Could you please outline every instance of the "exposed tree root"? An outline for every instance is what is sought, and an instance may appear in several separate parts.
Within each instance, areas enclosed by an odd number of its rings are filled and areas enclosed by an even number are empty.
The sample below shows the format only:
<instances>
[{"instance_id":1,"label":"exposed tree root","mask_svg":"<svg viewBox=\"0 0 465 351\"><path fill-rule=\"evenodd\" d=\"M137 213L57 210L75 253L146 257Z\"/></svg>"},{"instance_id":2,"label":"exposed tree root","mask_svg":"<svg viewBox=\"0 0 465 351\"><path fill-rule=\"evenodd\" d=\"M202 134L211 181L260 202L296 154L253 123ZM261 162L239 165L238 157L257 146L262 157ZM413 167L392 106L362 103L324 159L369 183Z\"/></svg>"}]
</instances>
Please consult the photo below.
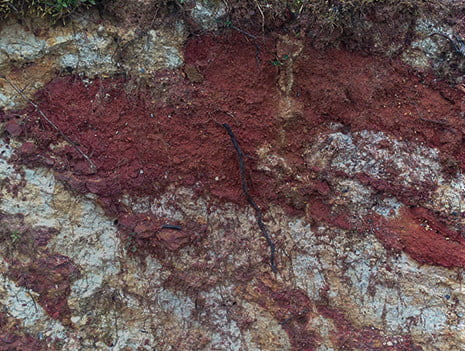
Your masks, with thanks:
<instances>
[{"instance_id":1,"label":"exposed tree root","mask_svg":"<svg viewBox=\"0 0 465 351\"><path fill-rule=\"evenodd\" d=\"M231 139L234 147L237 153L239 162L239 167L241 179L242 189L247 201L252 207L255 211L255 216L259 227L261 231L264 238L265 238L270 249L270 264L272 269L274 273L277 273L277 269L275 261L275 245L268 230L263 221L263 214L259 206L255 202L251 196L249 192L245 172L245 168L244 155L240 147L236 137L231 128L227 123L221 124L226 130Z\"/></svg>"}]
</instances>

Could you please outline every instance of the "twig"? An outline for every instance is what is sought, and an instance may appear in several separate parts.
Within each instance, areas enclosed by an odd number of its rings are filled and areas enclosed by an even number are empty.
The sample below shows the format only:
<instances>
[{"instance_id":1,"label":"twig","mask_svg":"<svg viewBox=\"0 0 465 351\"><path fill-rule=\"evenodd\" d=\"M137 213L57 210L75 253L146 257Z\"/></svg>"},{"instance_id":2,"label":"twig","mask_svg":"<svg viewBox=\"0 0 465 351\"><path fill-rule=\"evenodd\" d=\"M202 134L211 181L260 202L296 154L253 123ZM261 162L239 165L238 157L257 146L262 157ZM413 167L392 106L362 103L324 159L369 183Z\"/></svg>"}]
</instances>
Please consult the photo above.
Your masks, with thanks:
<instances>
[{"instance_id":1,"label":"twig","mask_svg":"<svg viewBox=\"0 0 465 351\"><path fill-rule=\"evenodd\" d=\"M263 221L263 214L259 206L258 206L250 195L246 178L245 169L244 154L240 147L235 135L231 128L227 123L221 124L226 130L230 138L237 153L238 157L240 174L241 178L242 189L247 201L252 207L255 211L255 216L259 227L261 231L264 238L265 238L270 249L270 264L272 269L274 273L277 273L277 268L275 262L275 245L268 230Z\"/></svg>"},{"instance_id":2,"label":"twig","mask_svg":"<svg viewBox=\"0 0 465 351\"><path fill-rule=\"evenodd\" d=\"M36 109L36 110L45 121L63 137L65 141L75 148L78 153L89 162L90 166L94 171L97 168L95 164L90 158L90 157L81 150L76 143L72 141L69 137L65 135L55 123L48 118L45 114L39 107L39 106L30 99L12 82L6 77L0 74L0 78L4 79L21 97Z\"/></svg>"},{"instance_id":3,"label":"twig","mask_svg":"<svg viewBox=\"0 0 465 351\"><path fill-rule=\"evenodd\" d=\"M254 35L252 35L252 34L245 31L239 28L234 25L230 25L230 29L231 28L249 37L253 39L258 40L258 38Z\"/></svg>"},{"instance_id":4,"label":"twig","mask_svg":"<svg viewBox=\"0 0 465 351\"><path fill-rule=\"evenodd\" d=\"M265 18L264 13L258 1L256 0L255 1L255 3L261 15L262 19L262 32L264 35L265 22Z\"/></svg>"},{"instance_id":5,"label":"twig","mask_svg":"<svg viewBox=\"0 0 465 351\"><path fill-rule=\"evenodd\" d=\"M177 230L179 231L182 230L182 227L177 225L165 224L160 228L164 229L168 229Z\"/></svg>"},{"instance_id":6,"label":"twig","mask_svg":"<svg viewBox=\"0 0 465 351\"><path fill-rule=\"evenodd\" d=\"M440 125L443 126L448 126L450 125L446 122L438 120L434 120L421 117L418 119L425 122L427 122Z\"/></svg>"},{"instance_id":7,"label":"twig","mask_svg":"<svg viewBox=\"0 0 465 351\"><path fill-rule=\"evenodd\" d=\"M239 32L252 39L253 39L253 45L255 46L256 52L256 58L257 64L260 64L260 47L257 43L256 41L258 40L257 36L254 35L243 30L236 26L231 24L232 25L229 25L230 28L235 30Z\"/></svg>"},{"instance_id":8,"label":"twig","mask_svg":"<svg viewBox=\"0 0 465 351\"><path fill-rule=\"evenodd\" d=\"M26 291L27 295L30 297L34 304L35 312L37 313L38 311L36 302L33 296L30 292L31 291Z\"/></svg>"}]
</instances>

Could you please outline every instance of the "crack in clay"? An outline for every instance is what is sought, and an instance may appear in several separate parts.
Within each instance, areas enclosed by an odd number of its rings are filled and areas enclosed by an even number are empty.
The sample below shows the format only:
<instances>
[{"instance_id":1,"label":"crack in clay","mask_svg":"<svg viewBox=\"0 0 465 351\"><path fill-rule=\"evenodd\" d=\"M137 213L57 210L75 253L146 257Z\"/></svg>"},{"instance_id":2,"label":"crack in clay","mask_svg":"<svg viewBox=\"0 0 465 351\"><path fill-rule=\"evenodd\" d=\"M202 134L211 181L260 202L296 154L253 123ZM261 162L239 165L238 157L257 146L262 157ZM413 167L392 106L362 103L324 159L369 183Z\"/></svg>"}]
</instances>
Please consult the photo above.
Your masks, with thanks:
<instances>
[{"instance_id":1,"label":"crack in clay","mask_svg":"<svg viewBox=\"0 0 465 351\"><path fill-rule=\"evenodd\" d=\"M244 155L240 147L236 137L231 128L227 123L221 124L226 130L231 139L238 156L240 174L241 178L242 189L247 201L252 207L255 211L255 216L259 227L261 231L264 238L265 238L270 249L270 264L272 269L274 273L277 273L277 269L275 261L275 245L267 228L263 221L263 214L259 206L255 202L251 196L249 192L245 174L245 168Z\"/></svg>"}]
</instances>

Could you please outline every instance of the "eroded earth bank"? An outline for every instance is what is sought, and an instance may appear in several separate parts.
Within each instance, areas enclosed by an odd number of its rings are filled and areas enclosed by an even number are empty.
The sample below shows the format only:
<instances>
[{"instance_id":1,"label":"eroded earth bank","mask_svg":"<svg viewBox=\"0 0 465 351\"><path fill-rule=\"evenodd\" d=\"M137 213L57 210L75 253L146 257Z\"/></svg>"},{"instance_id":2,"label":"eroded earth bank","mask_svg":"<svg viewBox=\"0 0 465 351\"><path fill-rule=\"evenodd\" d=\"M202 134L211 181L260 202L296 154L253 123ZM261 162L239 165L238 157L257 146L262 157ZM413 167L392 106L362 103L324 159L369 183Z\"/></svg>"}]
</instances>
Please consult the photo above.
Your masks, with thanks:
<instances>
[{"instance_id":1,"label":"eroded earth bank","mask_svg":"<svg viewBox=\"0 0 465 351\"><path fill-rule=\"evenodd\" d=\"M331 39L332 45L320 40L324 33L300 26L299 20L311 22L311 14L276 17L276 27L264 26L261 1L247 24L232 16L228 3L196 1L175 9L163 25L144 22L144 30L114 14L86 11L57 26L38 19L6 19L0 27L1 177L0 214L0 350L465 350L463 267L465 263L465 179L463 57L460 47L463 19L460 7L452 17L436 12L400 16L381 5ZM261 214L275 248L276 273L270 263L270 248L256 214ZM228 125L244 154L240 157L224 124ZM245 162L242 174L238 160Z\"/></svg>"}]
</instances>

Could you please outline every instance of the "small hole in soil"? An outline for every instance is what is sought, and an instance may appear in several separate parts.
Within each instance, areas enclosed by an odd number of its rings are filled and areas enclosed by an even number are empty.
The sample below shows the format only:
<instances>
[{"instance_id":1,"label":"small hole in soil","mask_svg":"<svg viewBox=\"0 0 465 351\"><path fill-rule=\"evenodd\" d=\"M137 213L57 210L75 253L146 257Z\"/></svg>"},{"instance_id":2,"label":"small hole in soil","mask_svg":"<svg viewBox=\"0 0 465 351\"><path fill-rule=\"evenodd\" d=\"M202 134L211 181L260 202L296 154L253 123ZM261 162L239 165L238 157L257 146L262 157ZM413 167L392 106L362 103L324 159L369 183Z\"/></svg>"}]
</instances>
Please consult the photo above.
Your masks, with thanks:
<instances>
[{"instance_id":1,"label":"small hole in soil","mask_svg":"<svg viewBox=\"0 0 465 351\"><path fill-rule=\"evenodd\" d=\"M115 219L113 222L114 225L118 225L119 222L118 219Z\"/></svg>"}]
</instances>

